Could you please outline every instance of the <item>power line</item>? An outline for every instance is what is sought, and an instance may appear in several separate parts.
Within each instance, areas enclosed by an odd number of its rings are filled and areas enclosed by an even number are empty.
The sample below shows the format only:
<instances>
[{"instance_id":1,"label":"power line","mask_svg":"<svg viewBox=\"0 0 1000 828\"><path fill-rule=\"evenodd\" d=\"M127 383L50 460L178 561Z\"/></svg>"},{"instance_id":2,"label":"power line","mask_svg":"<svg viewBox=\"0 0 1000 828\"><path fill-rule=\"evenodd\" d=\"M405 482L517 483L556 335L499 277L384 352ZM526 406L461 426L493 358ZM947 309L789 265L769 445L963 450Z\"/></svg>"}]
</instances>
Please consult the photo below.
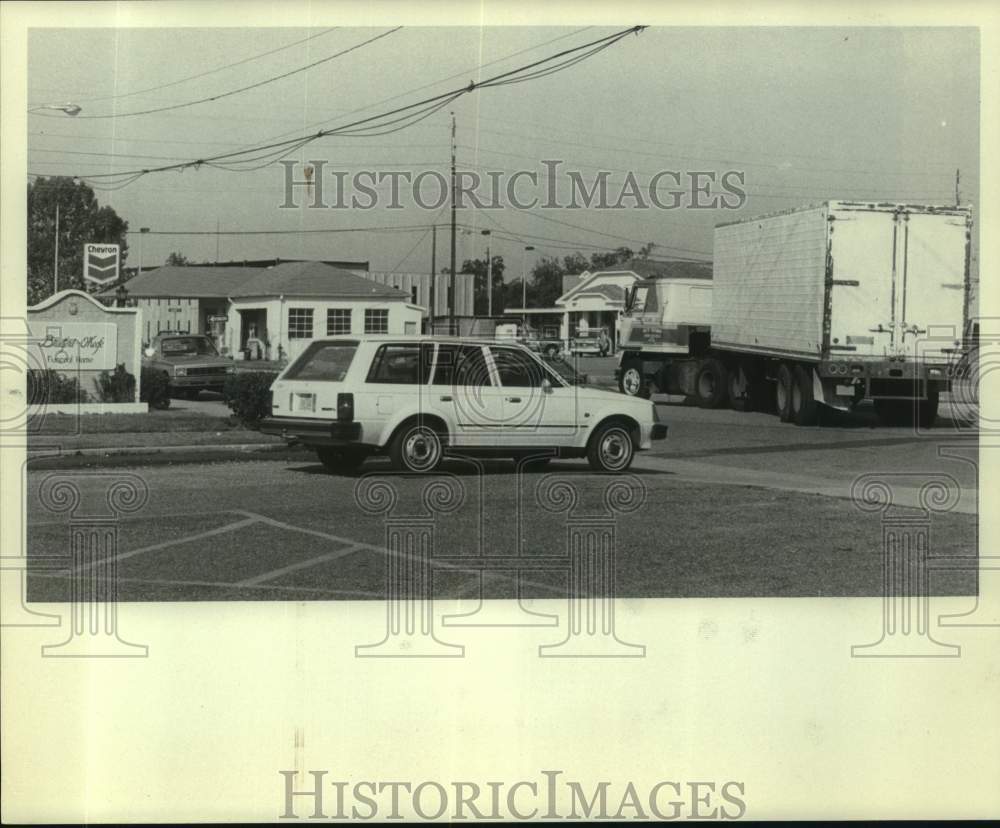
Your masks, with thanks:
<instances>
[{"instance_id":1,"label":"power line","mask_svg":"<svg viewBox=\"0 0 1000 828\"><path fill-rule=\"evenodd\" d=\"M362 112L438 85L460 78L464 78L489 66L504 62L525 53L536 50L581 33L592 27L587 26L517 51L496 59L434 81L410 89L403 92L364 106L343 112L338 117L344 117ZM324 126L336 118L328 118L307 125L302 128L307 129ZM266 141L273 141L295 133L295 131L288 131L269 137Z\"/></svg>"},{"instance_id":2,"label":"power line","mask_svg":"<svg viewBox=\"0 0 1000 828\"><path fill-rule=\"evenodd\" d=\"M429 229L430 225L420 224L418 225L375 226L344 228L307 228L285 229L239 230L149 230L145 235L184 236L249 236L272 235L325 234L333 234L357 232L417 232Z\"/></svg>"},{"instance_id":3,"label":"power line","mask_svg":"<svg viewBox=\"0 0 1000 828\"><path fill-rule=\"evenodd\" d=\"M302 72L350 53L401 30L401 25L353 46L328 56L309 64L256 83L237 89L192 101L132 112L91 115L78 114L74 117L78 120L89 119L102 119L132 117L170 111L203 103L215 101L258 88ZM29 110L29 113L41 115L48 117L64 117L53 113L48 113Z\"/></svg>"},{"instance_id":4,"label":"power line","mask_svg":"<svg viewBox=\"0 0 1000 828\"><path fill-rule=\"evenodd\" d=\"M320 32L265 52L254 55L234 62L174 81L138 90L103 97L76 99L78 103L94 103L125 98L157 91L175 86L260 59L302 44L335 31L338 27L333 27Z\"/></svg>"},{"instance_id":5,"label":"power line","mask_svg":"<svg viewBox=\"0 0 1000 828\"><path fill-rule=\"evenodd\" d=\"M622 31L558 53L479 82L472 81L466 86L383 113L365 118L333 129L323 130L311 135L200 159L152 168L90 176L89 179L119 179L130 178L129 184L138 177L151 173L178 170L235 161L242 156L285 148L287 154L317 139L334 135L366 136L387 133L376 131L390 124L403 124L390 131L398 131L429 116L455 99L479 89L487 88L515 80L520 81L519 76L530 71L586 50L588 57L615 44L630 34L639 34L645 26L635 26ZM408 116L389 121L384 120L408 111ZM565 68L566 60L558 68ZM360 130L367 125L366 130Z\"/></svg>"}]
</instances>

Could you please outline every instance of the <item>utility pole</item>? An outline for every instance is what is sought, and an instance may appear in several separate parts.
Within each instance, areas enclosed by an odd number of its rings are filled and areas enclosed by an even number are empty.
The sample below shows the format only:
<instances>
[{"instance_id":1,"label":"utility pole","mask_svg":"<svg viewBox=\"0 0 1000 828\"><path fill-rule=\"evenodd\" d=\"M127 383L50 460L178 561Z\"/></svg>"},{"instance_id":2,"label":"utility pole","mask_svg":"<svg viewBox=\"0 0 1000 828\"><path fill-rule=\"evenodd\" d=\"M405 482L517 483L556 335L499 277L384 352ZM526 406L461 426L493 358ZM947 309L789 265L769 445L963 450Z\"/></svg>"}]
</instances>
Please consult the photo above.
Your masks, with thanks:
<instances>
[{"instance_id":1,"label":"utility pole","mask_svg":"<svg viewBox=\"0 0 1000 828\"><path fill-rule=\"evenodd\" d=\"M960 171L957 167L955 177L955 202L956 206L959 206L961 202L960 199Z\"/></svg>"},{"instance_id":2,"label":"utility pole","mask_svg":"<svg viewBox=\"0 0 1000 828\"><path fill-rule=\"evenodd\" d=\"M486 280L488 308L487 317L492 318L493 314L492 309L493 303L492 299L493 295L492 274L491 239L491 230L483 230L482 234L488 238L486 254L487 260L487 273Z\"/></svg>"},{"instance_id":3,"label":"utility pole","mask_svg":"<svg viewBox=\"0 0 1000 828\"><path fill-rule=\"evenodd\" d=\"M435 289L436 277L436 224L432 226L432 255L431 260L429 298L430 311L429 312L429 333L434 334L434 321L436 313L436 293Z\"/></svg>"},{"instance_id":4,"label":"utility pole","mask_svg":"<svg viewBox=\"0 0 1000 828\"><path fill-rule=\"evenodd\" d=\"M456 280L456 145L455 141L456 129L456 124L454 112L452 112L451 139L451 233L450 256L449 289L449 334L455 334L455 302Z\"/></svg>"},{"instance_id":5,"label":"utility pole","mask_svg":"<svg viewBox=\"0 0 1000 828\"><path fill-rule=\"evenodd\" d=\"M216 247L216 256L215 261L218 265L220 258L220 221L218 217L217 218Z\"/></svg>"},{"instance_id":6,"label":"utility pole","mask_svg":"<svg viewBox=\"0 0 1000 828\"><path fill-rule=\"evenodd\" d=\"M530 246L525 246L522 258L522 308L527 308L527 303L526 269L526 258L527 252L533 251L535 248L529 245ZM522 313L522 326L527 329L527 313Z\"/></svg>"},{"instance_id":7,"label":"utility pole","mask_svg":"<svg viewBox=\"0 0 1000 828\"><path fill-rule=\"evenodd\" d=\"M60 214L59 203L57 200L55 215L55 234L54 257L54 276L53 293L58 293L58 277L59 255L59 242Z\"/></svg>"},{"instance_id":8,"label":"utility pole","mask_svg":"<svg viewBox=\"0 0 1000 828\"><path fill-rule=\"evenodd\" d=\"M139 246L139 255L137 276L142 276L143 256L143 236L149 232L151 228L145 227L140 227Z\"/></svg>"}]
</instances>

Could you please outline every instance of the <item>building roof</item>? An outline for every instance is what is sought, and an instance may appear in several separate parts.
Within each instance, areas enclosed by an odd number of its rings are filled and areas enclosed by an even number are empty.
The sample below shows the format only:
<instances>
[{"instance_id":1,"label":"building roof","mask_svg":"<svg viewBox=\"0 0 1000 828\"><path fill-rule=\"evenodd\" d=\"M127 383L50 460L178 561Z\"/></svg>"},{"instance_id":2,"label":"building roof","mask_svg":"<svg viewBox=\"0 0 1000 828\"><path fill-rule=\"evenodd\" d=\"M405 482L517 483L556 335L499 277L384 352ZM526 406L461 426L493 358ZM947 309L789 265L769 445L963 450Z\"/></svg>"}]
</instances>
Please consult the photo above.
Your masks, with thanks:
<instances>
[{"instance_id":1,"label":"building roof","mask_svg":"<svg viewBox=\"0 0 1000 828\"><path fill-rule=\"evenodd\" d=\"M319 262L286 262L273 267L164 266L145 272L124 283L130 298L225 298L281 296L295 296L379 299L383 301L410 300L409 293L358 276L348 271ZM114 297L116 286L101 292L101 296Z\"/></svg>"},{"instance_id":2,"label":"building roof","mask_svg":"<svg viewBox=\"0 0 1000 828\"><path fill-rule=\"evenodd\" d=\"M276 266L283 263L313 261L313 260L272 258L268 259L240 260L221 262L192 263L187 266L210 267L222 267L226 268L241 267L263 268ZM370 263L366 260L320 260L325 264L346 270L368 272Z\"/></svg>"},{"instance_id":3,"label":"building roof","mask_svg":"<svg viewBox=\"0 0 1000 828\"><path fill-rule=\"evenodd\" d=\"M363 278L352 273L320 262L291 262L256 271L254 278L247 280L227 294L233 298L277 296L334 296L338 298L380 299L384 301L410 301L410 295L404 291Z\"/></svg>"},{"instance_id":4,"label":"building roof","mask_svg":"<svg viewBox=\"0 0 1000 828\"><path fill-rule=\"evenodd\" d=\"M610 284L603 284L588 287L584 287L579 290L574 292L574 296L586 294L597 293L601 294L610 300L624 302L625 296L625 292L623 288L618 285Z\"/></svg>"},{"instance_id":5,"label":"building roof","mask_svg":"<svg viewBox=\"0 0 1000 828\"><path fill-rule=\"evenodd\" d=\"M259 268L228 267L224 268L189 266L164 266L141 273L124 283L130 298L224 298L245 283L261 273ZM114 297L116 286L103 291L99 295Z\"/></svg>"}]
</instances>

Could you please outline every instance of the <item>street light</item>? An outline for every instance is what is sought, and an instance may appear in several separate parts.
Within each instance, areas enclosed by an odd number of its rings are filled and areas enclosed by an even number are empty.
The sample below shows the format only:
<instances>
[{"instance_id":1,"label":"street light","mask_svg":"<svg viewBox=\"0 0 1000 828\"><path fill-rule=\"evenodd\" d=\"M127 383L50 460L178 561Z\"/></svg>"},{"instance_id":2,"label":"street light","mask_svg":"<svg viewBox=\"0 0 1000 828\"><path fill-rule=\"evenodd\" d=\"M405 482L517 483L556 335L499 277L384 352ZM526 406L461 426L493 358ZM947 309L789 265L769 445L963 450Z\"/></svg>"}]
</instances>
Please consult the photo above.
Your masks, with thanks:
<instances>
[{"instance_id":1,"label":"street light","mask_svg":"<svg viewBox=\"0 0 1000 828\"><path fill-rule=\"evenodd\" d=\"M46 104L37 106L28 110L31 113L39 112L41 110L51 110L60 111L71 117L77 116L82 110L81 106L71 103L64 104Z\"/></svg>"},{"instance_id":2,"label":"street light","mask_svg":"<svg viewBox=\"0 0 1000 828\"><path fill-rule=\"evenodd\" d=\"M488 310L487 317L492 319L492 260L490 248L491 230L484 230L480 232L488 238L486 255L487 259L487 278Z\"/></svg>"},{"instance_id":3,"label":"street light","mask_svg":"<svg viewBox=\"0 0 1000 828\"><path fill-rule=\"evenodd\" d=\"M524 253L522 259L522 308L527 308L526 289L526 253L535 250L534 246L529 245L524 247ZM526 313L522 313L522 324L525 329L527 328L527 317Z\"/></svg>"},{"instance_id":4,"label":"street light","mask_svg":"<svg viewBox=\"0 0 1000 828\"><path fill-rule=\"evenodd\" d=\"M146 227L141 227L139 231L140 232L139 245L139 253L138 270L137 275L141 276L143 262L142 249L143 251L142 242L142 236L150 232L150 228Z\"/></svg>"}]
</instances>

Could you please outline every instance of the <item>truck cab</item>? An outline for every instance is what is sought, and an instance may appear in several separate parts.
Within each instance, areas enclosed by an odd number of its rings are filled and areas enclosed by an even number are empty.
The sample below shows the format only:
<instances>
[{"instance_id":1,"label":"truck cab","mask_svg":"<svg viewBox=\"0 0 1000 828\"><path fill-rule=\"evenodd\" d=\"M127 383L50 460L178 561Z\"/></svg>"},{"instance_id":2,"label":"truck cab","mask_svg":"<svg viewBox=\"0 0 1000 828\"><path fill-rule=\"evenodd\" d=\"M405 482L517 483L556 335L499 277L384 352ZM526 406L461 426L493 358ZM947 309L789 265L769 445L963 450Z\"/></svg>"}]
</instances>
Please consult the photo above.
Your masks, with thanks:
<instances>
[{"instance_id":1,"label":"truck cab","mask_svg":"<svg viewBox=\"0 0 1000 828\"><path fill-rule=\"evenodd\" d=\"M662 353L688 353L694 336L696 349L700 338L706 346L710 330L712 282L702 279L666 278L651 278L638 281L627 291L625 309L621 323L622 347L626 350L652 351Z\"/></svg>"}]
</instances>

